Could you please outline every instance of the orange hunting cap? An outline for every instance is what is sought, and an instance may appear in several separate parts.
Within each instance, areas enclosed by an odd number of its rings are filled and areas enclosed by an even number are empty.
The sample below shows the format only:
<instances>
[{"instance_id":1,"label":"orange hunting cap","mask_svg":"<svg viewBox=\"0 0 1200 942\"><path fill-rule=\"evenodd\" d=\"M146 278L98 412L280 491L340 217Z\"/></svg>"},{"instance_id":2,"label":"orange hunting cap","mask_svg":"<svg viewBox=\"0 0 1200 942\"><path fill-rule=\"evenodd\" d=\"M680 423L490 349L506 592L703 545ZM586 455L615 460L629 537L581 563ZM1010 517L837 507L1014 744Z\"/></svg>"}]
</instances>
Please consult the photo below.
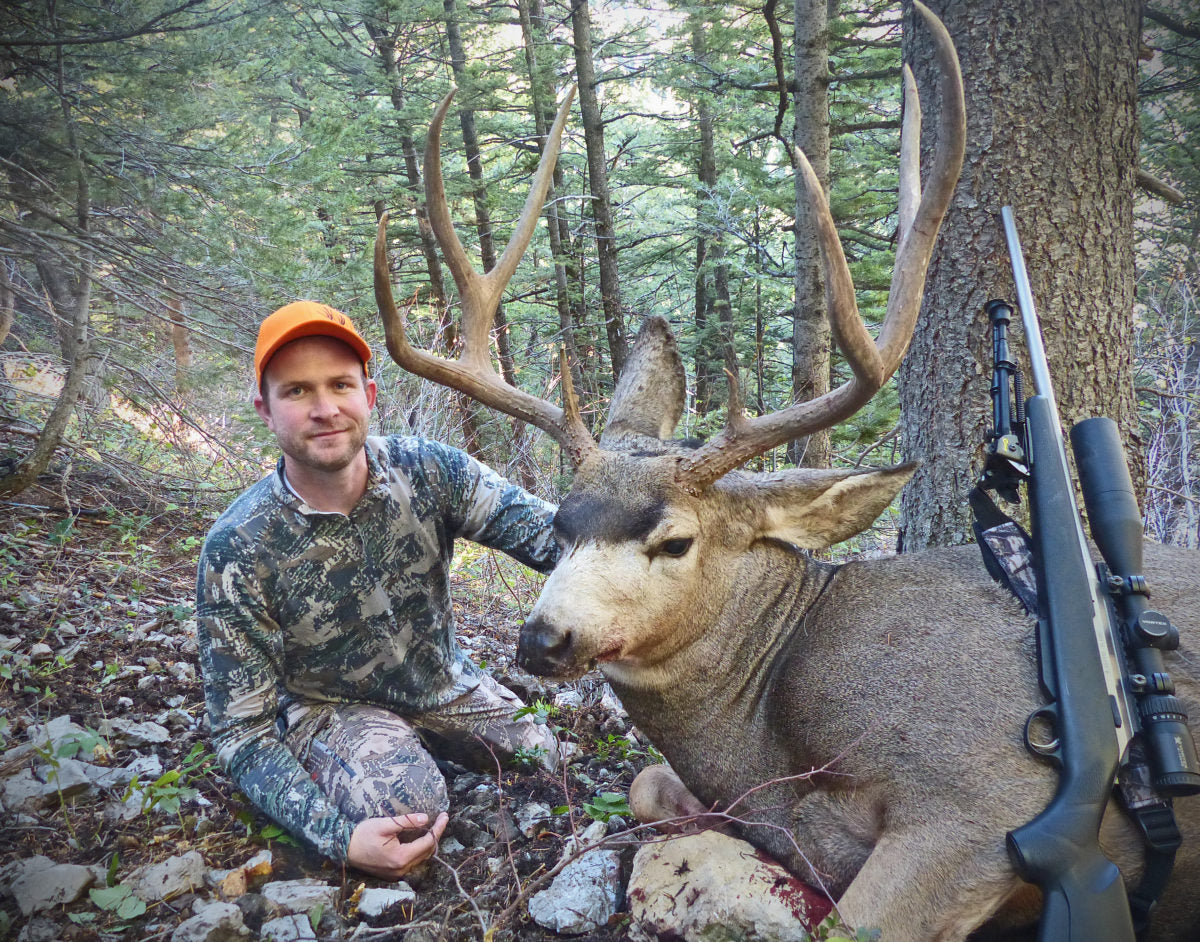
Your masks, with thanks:
<instances>
[{"instance_id":1,"label":"orange hunting cap","mask_svg":"<svg viewBox=\"0 0 1200 942\"><path fill-rule=\"evenodd\" d=\"M255 368L258 385L262 386L263 373L272 356L284 345L294 340L310 336L328 336L345 342L359 355L365 365L372 355L371 349L345 314L329 306L311 301L297 301L280 308L267 317L260 326L255 351Z\"/></svg>"}]
</instances>

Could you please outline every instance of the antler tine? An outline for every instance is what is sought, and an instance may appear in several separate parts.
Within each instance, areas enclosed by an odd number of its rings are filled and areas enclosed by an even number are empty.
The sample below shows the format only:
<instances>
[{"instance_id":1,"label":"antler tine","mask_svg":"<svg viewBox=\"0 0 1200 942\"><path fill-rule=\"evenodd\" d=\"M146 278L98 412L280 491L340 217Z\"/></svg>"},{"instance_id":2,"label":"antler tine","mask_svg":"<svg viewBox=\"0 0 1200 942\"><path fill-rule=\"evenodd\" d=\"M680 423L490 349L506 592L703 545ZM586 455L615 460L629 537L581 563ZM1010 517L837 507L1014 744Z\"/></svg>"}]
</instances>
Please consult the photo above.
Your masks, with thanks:
<instances>
[{"instance_id":1,"label":"antler tine","mask_svg":"<svg viewBox=\"0 0 1200 942\"><path fill-rule=\"evenodd\" d=\"M730 415L726 428L714 439L680 461L676 478L691 490L701 489L751 458L789 440L832 426L858 411L895 372L910 342L923 296L924 282L936 237L958 180L965 149L965 106L962 79L953 42L941 21L919 0L913 4L932 33L940 71L941 118L930 184L920 198L910 226L905 221L919 189L919 174L905 173L902 166L911 163L911 150L902 150L901 236L887 310L878 341L872 340L858 314L853 285L827 202L806 158L798 150L795 162L815 211L830 301L831 330L854 375L847 383L814 400L795 404L777 412L754 418ZM915 97L905 105L914 115L906 123L906 131L919 126L919 103Z\"/></svg>"},{"instance_id":2,"label":"antler tine","mask_svg":"<svg viewBox=\"0 0 1200 942\"><path fill-rule=\"evenodd\" d=\"M377 305L383 321L389 354L402 368L421 377L459 391L493 409L534 424L553 437L577 465L598 448L579 415L577 406L565 410L503 381L491 363L488 339L497 302L535 230L537 216L547 191L574 88L571 88L550 134L524 212L497 267L487 276L480 276L470 264L454 230L445 197L439 159L441 123L452 99L453 91L440 104L432 124L426 150L426 193L430 222L459 290L463 306L464 349L456 361L413 348L407 339L405 314L397 308L392 292L386 247L387 212L380 216L374 250L374 283Z\"/></svg>"}]
</instances>

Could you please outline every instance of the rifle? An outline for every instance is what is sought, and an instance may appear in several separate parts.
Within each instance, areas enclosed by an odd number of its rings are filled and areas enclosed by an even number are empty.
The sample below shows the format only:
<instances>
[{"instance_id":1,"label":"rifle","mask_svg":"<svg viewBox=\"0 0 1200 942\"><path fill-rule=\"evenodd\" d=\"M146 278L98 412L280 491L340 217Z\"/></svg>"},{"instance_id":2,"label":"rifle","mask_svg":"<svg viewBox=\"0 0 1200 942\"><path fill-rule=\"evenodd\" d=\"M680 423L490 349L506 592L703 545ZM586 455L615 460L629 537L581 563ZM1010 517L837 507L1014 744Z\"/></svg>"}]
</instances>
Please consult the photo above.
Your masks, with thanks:
<instances>
[{"instance_id":1,"label":"rifle","mask_svg":"<svg viewBox=\"0 0 1200 942\"><path fill-rule=\"evenodd\" d=\"M1032 713L1025 727L1026 746L1061 769L1056 794L1041 815L1007 834L1006 847L1017 874L1043 888L1044 904L1039 933L1040 942L1127 942L1145 927L1150 910L1166 882L1180 840L1171 809L1171 796L1200 793L1200 766L1184 712L1162 660L1162 651L1178 647L1178 633L1166 617L1150 609L1142 561L1142 525L1116 424L1104 417L1085 420L1072 429L1071 438L1092 533L1104 562L1094 567L1071 484L1062 432L1037 317L1011 208L1003 207L1002 214L1036 394L1023 401L1018 369L1009 357L1006 331L1013 310L1002 300L987 302L994 338L993 419L986 468L979 485L1012 500L1022 482L1028 490L1037 591L1039 671L1042 688L1050 702ZM1125 806L1140 824L1148 844L1147 873L1131 904L1119 871L1099 848L1099 827L1120 769ZM1049 738L1039 739L1034 730L1048 728ZM1009 381L1015 381L1015 403L1010 401Z\"/></svg>"}]
</instances>

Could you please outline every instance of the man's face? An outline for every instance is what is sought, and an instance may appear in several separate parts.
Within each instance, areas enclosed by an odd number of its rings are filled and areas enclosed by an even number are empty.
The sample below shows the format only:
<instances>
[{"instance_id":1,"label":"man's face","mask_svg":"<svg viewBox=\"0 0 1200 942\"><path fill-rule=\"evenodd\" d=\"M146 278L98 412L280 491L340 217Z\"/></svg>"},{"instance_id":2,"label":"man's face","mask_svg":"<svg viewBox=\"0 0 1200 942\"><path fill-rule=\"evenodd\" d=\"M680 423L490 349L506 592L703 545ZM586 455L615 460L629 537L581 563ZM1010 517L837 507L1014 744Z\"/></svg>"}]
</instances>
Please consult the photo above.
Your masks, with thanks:
<instances>
[{"instance_id":1,"label":"man's face","mask_svg":"<svg viewBox=\"0 0 1200 942\"><path fill-rule=\"evenodd\" d=\"M298 466L315 471L331 473L343 470L362 453L368 430L369 414L376 397L376 384L364 376L363 362L348 345L331 337L311 336L287 343L271 359L263 375L264 395L255 395L255 409L277 438L289 470Z\"/></svg>"}]
</instances>

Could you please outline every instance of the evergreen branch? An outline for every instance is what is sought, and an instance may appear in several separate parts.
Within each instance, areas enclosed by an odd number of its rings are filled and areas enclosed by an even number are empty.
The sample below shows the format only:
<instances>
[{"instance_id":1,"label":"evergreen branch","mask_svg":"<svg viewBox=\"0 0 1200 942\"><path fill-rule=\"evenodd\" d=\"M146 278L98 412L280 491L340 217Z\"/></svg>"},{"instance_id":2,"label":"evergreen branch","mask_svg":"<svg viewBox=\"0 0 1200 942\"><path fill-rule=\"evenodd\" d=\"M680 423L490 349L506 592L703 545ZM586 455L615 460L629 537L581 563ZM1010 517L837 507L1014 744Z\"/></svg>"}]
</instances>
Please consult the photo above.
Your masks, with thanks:
<instances>
[{"instance_id":1,"label":"evergreen branch","mask_svg":"<svg viewBox=\"0 0 1200 942\"><path fill-rule=\"evenodd\" d=\"M1194 39L1200 38L1200 27L1192 26L1174 18L1160 10L1146 6L1144 10L1144 17L1158 24L1185 38Z\"/></svg>"},{"instance_id":2,"label":"evergreen branch","mask_svg":"<svg viewBox=\"0 0 1200 942\"><path fill-rule=\"evenodd\" d=\"M236 11L226 15L216 15L210 19L189 24L169 25L166 21L195 7L204 5L211 0L186 0L181 5L153 17L142 24L123 31L99 34L91 36L59 37L40 39L0 39L0 47L6 48L19 47L54 47L101 44L122 41L151 33L181 32L206 28L230 22L246 15L250 11Z\"/></svg>"}]
</instances>

